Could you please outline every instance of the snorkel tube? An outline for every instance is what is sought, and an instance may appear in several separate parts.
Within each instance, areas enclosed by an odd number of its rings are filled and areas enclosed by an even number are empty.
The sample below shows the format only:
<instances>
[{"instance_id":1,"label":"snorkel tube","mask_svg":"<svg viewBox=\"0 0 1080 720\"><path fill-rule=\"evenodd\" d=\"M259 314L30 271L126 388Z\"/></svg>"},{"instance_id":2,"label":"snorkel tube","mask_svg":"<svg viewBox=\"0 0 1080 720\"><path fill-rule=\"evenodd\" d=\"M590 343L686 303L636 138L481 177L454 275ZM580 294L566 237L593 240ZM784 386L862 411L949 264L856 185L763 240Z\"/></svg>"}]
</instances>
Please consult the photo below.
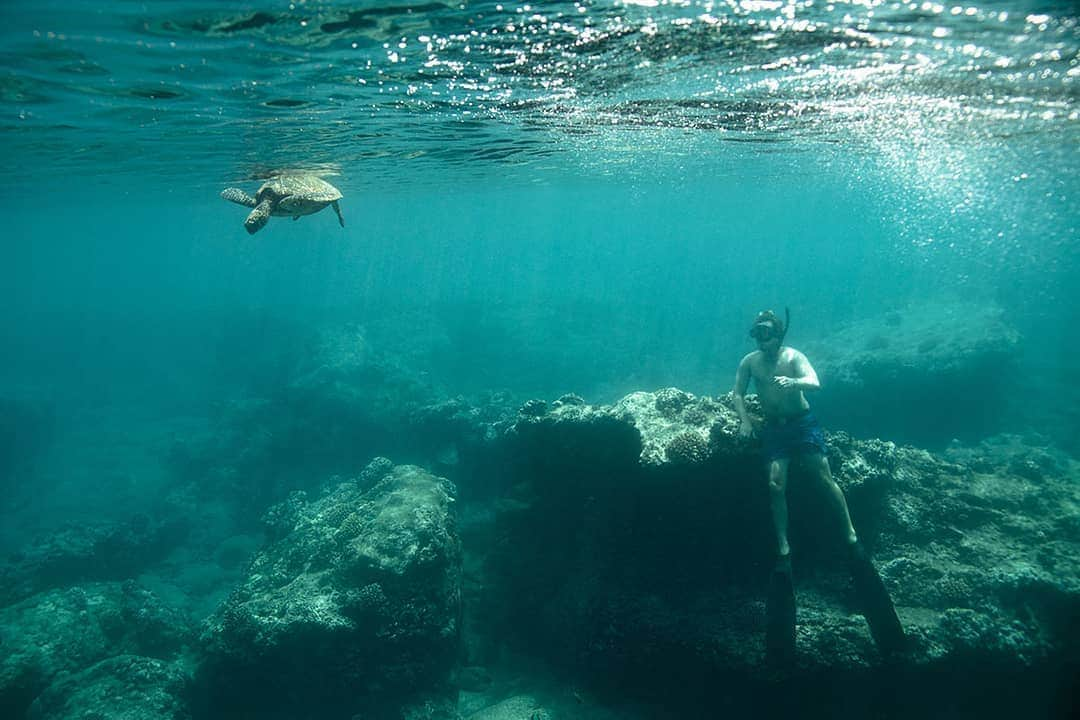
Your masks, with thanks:
<instances>
[{"instance_id":1,"label":"snorkel tube","mask_svg":"<svg viewBox=\"0 0 1080 720\"><path fill-rule=\"evenodd\" d=\"M784 323L783 330L780 334L779 339L781 346L783 343L790 326L790 311L788 306L785 306L785 319Z\"/></svg>"}]
</instances>

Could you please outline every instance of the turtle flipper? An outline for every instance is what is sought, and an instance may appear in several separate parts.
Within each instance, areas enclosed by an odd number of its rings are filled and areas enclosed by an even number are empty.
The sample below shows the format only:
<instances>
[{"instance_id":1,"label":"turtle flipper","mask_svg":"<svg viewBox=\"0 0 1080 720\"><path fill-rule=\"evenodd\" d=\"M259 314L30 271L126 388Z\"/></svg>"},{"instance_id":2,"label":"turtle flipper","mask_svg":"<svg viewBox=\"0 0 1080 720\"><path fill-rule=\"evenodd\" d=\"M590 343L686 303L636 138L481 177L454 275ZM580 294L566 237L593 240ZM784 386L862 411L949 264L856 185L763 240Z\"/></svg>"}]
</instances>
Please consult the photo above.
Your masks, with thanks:
<instances>
[{"instance_id":1,"label":"turtle flipper","mask_svg":"<svg viewBox=\"0 0 1080 720\"><path fill-rule=\"evenodd\" d=\"M262 228L267 222L273 210L274 204L271 200L266 199L256 205L255 209L251 212L245 221L244 225L249 234L253 234Z\"/></svg>"},{"instance_id":2,"label":"turtle flipper","mask_svg":"<svg viewBox=\"0 0 1080 720\"><path fill-rule=\"evenodd\" d=\"M227 188L220 193L222 198L232 202L252 208L256 207L257 203L255 199L244 191L237 188Z\"/></svg>"},{"instance_id":3,"label":"turtle flipper","mask_svg":"<svg viewBox=\"0 0 1080 720\"><path fill-rule=\"evenodd\" d=\"M340 225L343 227L345 226L344 220L338 203L337 201L333 201L331 204L338 217Z\"/></svg>"}]
</instances>

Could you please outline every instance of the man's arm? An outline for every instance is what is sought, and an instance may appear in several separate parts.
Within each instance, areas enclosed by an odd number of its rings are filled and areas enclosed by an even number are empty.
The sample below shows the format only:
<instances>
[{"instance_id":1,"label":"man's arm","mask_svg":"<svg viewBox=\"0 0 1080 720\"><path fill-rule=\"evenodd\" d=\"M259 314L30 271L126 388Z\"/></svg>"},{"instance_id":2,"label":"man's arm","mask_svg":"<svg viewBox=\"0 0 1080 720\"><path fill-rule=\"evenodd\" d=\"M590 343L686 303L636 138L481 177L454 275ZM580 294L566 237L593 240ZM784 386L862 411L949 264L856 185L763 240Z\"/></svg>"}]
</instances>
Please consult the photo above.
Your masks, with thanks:
<instances>
[{"instance_id":1,"label":"man's arm","mask_svg":"<svg viewBox=\"0 0 1080 720\"><path fill-rule=\"evenodd\" d=\"M745 405L745 395L748 387L750 376L749 354L742 359L737 370L734 386L732 392L734 406L741 421L740 434L744 436L751 435L752 427Z\"/></svg>"},{"instance_id":2,"label":"man's arm","mask_svg":"<svg viewBox=\"0 0 1080 720\"><path fill-rule=\"evenodd\" d=\"M816 372L806 357L799 351L793 350L794 356L792 360L793 376L778 376L774 380L779 387L797 389L801 391L812 391L820 388L820 383Z\"/></svg>"}]
</instances>

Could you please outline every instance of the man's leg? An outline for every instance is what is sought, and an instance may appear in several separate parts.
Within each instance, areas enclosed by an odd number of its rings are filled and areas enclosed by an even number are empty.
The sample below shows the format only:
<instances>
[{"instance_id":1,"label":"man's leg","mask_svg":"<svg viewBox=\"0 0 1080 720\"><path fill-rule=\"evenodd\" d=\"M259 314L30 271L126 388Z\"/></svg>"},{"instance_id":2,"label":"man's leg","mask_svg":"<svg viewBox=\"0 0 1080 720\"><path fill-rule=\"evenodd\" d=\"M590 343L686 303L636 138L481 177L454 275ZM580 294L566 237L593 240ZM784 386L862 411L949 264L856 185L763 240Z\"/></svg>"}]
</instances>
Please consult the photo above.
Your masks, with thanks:
<instances>
[{"instance_id":1,"label":"man's leg","mask_svg":"<svg viewBox=\"0 0 1080 720\"><path fill-rule=\"evenodd\" d=\"M768 477L772 517L777 540L777 547L779 556L786 556L790 554L790 549L787 536L788 520L788 511L786 499L786 487L788 475L789 458L781 458L770 461L768 467Z\"/></svg>"},{"instance_id":2,"label":"man's leg","mask_svg":"<svg viewBox=\"0 0 1080 720\"><path fill-rule=\"evenodd\" d=\"M782 675L786 674L794 664L796 644L795 637L796 613L789 545L787 537L788 516L786 498L786 489L789 461L786 457L769 462L768 468L770 499L779 557L772 572L766 604L767 623L766 628L766 662L772 670Z\"/></svg>"},{"instance_id":3,"label":"man's leg","mask_svg":"<svg viewBox=\"0 0 1080 720\"><path fill-rule=\"evenodd\" d=\"M857 535L852 523L844 494L831 475L831 471L826 457L821 452L805 456L805 461L809 469L816 474L824 488L826 495L835 515L839 520L845 534L846 543L851 545L857 542Z\"/></svg>"},{"instance_id":4,"label":"man's leg","mask_svg":"<svg viewBox=\"0 0 1080 720\"><path fill-rule=\"evenodd\" d=\"M861 609L869 624L871 633L882 652L887 655L902 651L906 644L906 637L888 592L870 558L856 536L843 493L832 477L827 460L823 454L817 453L806 457L807 464L813 468L824 486L828 497L845 529L852 574Z\"/></svg>"}]
</instances>

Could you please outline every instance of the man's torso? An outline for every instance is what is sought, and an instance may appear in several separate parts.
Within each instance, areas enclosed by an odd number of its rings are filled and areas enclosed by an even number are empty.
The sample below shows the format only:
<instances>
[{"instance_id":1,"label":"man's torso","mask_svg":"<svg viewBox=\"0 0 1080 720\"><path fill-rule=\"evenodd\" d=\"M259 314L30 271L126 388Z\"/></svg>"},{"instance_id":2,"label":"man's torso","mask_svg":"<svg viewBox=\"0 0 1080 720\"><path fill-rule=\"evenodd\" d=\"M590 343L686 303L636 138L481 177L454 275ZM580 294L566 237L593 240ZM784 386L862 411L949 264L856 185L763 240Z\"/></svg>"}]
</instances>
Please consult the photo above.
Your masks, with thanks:
<instances>
[{"instance_id":1,"label":"man's torso","mask_svg":"<svg viewBox=\"0 0 1080 720\"><path fill-rule=\"evenodd\" d=\"M803 414L810 408L801 390L781 388L772 381L776 376L797 377L796 361L799 356L797 351L792 348L782 347L775 357L770 357L759 350L750 355L750 370L761 405L767 419L772 420L780 420Z\"/></svg>"}]
</instances>

